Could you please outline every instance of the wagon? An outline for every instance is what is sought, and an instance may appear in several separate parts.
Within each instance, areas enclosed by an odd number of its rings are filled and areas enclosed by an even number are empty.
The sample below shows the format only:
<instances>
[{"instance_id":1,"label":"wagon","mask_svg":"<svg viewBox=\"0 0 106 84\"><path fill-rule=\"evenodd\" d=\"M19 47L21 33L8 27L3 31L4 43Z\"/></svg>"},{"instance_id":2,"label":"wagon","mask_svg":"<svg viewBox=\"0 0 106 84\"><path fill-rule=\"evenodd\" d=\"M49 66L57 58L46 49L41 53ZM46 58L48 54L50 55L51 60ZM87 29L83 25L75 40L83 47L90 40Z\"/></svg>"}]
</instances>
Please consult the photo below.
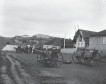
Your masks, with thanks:
<instances>
[{"instance_id":1,"label":"wagon","mask_svg":"<svg viewBox=\"0 0 106 84\"><path fill-rule=\"evenodd\" d=\"M64 58L63 60L63 56L59 49L52 49L48 50L36 50L37 58L37 63L38 67L40 64L51 67L55 67L56 65L56 67L60 67L63 62Z\"/></svg>"},{"instance_id":2,"label":"wagon","mask_svg":"<svg viewBox=\"0 0 106 84\"><path fill-rule=\"evenodd\" d=\"M23 48L22 50L21 46L17 46L19 47L15 48L17 53L22 53L23 52Z\"/></svg>"},{"instance_id":3,"label":"wagon","mask_svg":"<svg viewBox=\"0 0 106 84\"><path fill-rule=\"evenodd\" d=\"M79 49L73 53L72 58L73 62L76 63L80 63L87 64L93 66L99 66L101 61L101 55L99 51L94 49L95 50L87 49Z\"/></svg>"}]
</instances>

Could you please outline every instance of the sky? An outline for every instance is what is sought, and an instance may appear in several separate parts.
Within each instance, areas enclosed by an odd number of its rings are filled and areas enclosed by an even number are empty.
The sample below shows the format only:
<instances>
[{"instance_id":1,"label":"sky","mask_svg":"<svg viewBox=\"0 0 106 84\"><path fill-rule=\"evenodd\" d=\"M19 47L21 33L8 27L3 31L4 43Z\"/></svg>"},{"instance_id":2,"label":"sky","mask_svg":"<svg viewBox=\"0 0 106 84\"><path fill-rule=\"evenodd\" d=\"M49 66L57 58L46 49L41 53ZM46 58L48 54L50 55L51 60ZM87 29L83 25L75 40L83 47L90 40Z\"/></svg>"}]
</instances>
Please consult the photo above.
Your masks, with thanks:
<instances>
[{"instance_id":1,"label":"sky","mask_svg":"<svg viewBox=\"0 0 106 84\"><path fill-rule=\"evenodd\" d=\"M105 29L106 29L106 0L0 0L0 35L8 37L12 37L16 35L27 35L31 36L37 34L44 34L52 36L61 37L71 38L72 39L75 33L78 29L81 29L93 31L101 31Z\"/></svg>"}]
</instances>

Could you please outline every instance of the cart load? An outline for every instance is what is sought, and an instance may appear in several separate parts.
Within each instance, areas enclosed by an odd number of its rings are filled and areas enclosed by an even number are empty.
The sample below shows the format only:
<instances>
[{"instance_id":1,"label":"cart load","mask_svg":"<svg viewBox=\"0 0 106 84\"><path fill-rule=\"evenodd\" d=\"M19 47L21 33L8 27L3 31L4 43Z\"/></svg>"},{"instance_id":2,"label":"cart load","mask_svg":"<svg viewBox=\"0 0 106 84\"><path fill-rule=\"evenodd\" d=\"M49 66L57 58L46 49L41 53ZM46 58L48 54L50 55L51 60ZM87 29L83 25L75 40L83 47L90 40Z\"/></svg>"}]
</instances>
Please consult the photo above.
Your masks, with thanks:
<instances>
[{"instance_id":1,"label":"cart load","mask_svg":"<svg viewBox=\"0 0 106 84\"><path fill-rule=\"evenodd\" d=\"M54 66L60 67L64 59L63 60L63 56L61 52L59 51L61 50L56 49L52 49L50 50L36 50L37 56L37 61L38 65L42 64L50 67L56 67Z\"/></svg>"}]
</instances>

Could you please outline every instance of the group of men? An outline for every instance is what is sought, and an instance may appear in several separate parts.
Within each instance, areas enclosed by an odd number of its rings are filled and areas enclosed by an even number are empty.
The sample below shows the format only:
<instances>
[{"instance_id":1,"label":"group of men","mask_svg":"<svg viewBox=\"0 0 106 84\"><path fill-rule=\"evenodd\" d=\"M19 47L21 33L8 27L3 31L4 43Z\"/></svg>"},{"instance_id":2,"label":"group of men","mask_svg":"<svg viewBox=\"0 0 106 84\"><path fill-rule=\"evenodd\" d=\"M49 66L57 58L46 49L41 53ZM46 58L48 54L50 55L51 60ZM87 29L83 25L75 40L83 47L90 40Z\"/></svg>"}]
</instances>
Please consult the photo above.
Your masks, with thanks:
<instances>
[{"instance_id":1,"label":"group of men","mask_svg":"<svg viewBox=\"0 0 106 84\"><path fill-rule=\"evenodd\" d=\"M39 48L31 45L22 46L18 45L17 49L16 47L16 52L19 53L23 53L21 52L26 53L35 53L33 52L37 49L35 48Z\"/></svg>"}]
</instances>

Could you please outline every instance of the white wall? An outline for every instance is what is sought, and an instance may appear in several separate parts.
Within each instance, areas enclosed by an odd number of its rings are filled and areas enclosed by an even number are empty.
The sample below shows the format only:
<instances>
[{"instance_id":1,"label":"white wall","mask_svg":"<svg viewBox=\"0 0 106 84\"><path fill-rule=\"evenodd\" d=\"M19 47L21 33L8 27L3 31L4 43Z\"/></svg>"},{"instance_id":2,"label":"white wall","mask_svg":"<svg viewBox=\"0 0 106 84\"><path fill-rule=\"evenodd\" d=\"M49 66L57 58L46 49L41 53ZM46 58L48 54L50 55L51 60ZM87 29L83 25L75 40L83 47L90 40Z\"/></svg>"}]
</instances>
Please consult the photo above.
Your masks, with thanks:
<instances>
[{"instance_id":1,"label":"white wall","mask_svg":"<svg viewBox=\"0 0 106 84\"><path fill-rule=\"evenodd\" d=\"M77 48L81 47L79 48L85 47L85 42L83 38L82 37L82 41L78 40L80 39L80 37L79 35L76 41L76 48Z\"/></svg>"},{"instance_id":2,"label":"white wall","mask_svg":"<svg viewBox=\"0 0 106 84\"><path fill-rule=\"evenodd\" d=\"M48 45L43 45L43 49L53 48L54 47L58 49L60 49L60 46Z\"/></svg>"},{"instance_id":3,"label":"white wall","mask_svg":"<svg viewBox=\"0 0 106 84\"><path fill-rule=\"evenodd\" d=\"M71 54L77 50L76 48L63 48L65 49L61 49L62 54L63 53L67 53Z\"/></svg>"},{"instance_id":4,"label":"white wall","mask_svg":"<svg viewBox=\"0 0 106 84\"><path fill-rule=\"evenodd\" d=\"M54 46L52 45L43 45L44 50L45 49L52 48Z\"/></svg>"}]
</instances>

